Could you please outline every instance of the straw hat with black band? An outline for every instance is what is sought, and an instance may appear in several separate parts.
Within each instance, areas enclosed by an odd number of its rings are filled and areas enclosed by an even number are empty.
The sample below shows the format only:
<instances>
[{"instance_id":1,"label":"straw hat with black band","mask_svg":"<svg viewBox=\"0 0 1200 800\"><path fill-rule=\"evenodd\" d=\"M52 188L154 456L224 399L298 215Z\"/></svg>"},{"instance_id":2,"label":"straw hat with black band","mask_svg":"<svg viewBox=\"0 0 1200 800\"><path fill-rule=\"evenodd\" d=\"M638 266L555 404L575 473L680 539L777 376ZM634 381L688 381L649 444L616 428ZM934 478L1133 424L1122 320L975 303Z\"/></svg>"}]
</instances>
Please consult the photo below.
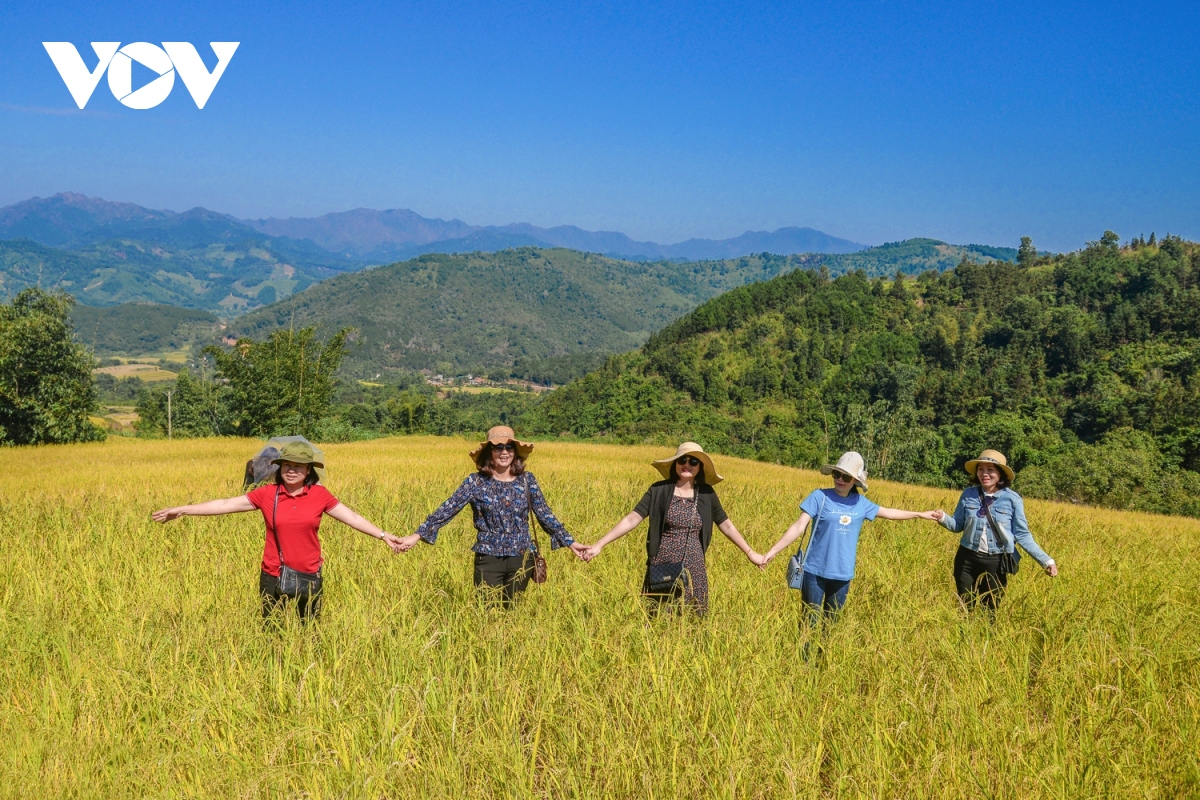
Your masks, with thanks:
<instances>
[{"instance_id":1,"label":"straw hat with black band","mask_svg":"<svg viewBox=\"0 0 1200 800\"><path fill-rule=\"evenodd\" d=\"M510 442L514 443L516 447L516 455L523 459L527 459L534 448L534 443L521 441L516 438L513 429L507 426L495 426L488 430L486 440L482 442L475 448L468 453L473 463L485 447L491 444L504 444Z\"/></svg>"},{"instance_id":2,"label":"straw hat with black band","mask_svg":"<svg viewBox=\"0 0 1200 800\"><path fill-rule=\"evenodd\" d=\"M679 459L685 456L693 456L704 465L704 480L709 486L714 485L724 480L722 476L718 474L711 459L696 442L684 442L678 446L676 453L670 457L653 461L652 465L662 474L665 479L671 479L671 467Z\"/></svg>"},{"instance_id":3,"label":"straw hat with black band","mask_svg":"<svg viewBox=\"0 0 1200 800\"><path fill-rule=\"evenodd\" d=\"M984 449L976 459L968 460L965 464L965 471L974 478L978 467L982 463L992 464L1005 474L1010 485L1014 481L1015 477L1014 471L1008 466L1006 457L998 451L990 449Z\"/></svg>"}]
</instances>

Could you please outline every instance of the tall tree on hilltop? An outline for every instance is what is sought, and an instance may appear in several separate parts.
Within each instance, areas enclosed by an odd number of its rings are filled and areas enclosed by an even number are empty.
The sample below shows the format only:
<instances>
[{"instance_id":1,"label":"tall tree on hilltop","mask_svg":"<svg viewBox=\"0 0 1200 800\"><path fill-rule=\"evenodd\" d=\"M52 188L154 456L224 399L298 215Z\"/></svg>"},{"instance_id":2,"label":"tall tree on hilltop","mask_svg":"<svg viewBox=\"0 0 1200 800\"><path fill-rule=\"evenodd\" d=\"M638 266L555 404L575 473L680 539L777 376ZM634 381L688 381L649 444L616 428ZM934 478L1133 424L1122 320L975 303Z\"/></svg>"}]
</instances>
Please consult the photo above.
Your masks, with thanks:
<instances>
[{"instance_id":1,"label":"tall tree on hilltop","mask_svg":"<svg viewBox=\"0 0 1200 800\"><path fill-rule=\"evenodd\" d=\"M0 443L19 444L44 444L103 440L106 434L88 419L96 401L92 372L94 358L84 347L73 342L68 318L74 299L63 292L48 293L38 288L30 288L17 295L10 304L0 305Z\"/></svg>"},{"instance_id":2,"label":"tall tree on hilltop","mask_svg":"<svg viewBox=\"0 0 1200 800\"><path fill-rule=\"evenodd\" d=\"M215 359L218 377L229 383L229 402L235 432L244 436L302 435L311 436L317 421L328 414L336 383L333 376L346 354L346 345L351 329L343 329L324 343L317 341L314 328L304 328L296 331L290 329L275 332L262 343L242 338L230 351L211 346L204 351Z\"/></svg>"}]
</instances>

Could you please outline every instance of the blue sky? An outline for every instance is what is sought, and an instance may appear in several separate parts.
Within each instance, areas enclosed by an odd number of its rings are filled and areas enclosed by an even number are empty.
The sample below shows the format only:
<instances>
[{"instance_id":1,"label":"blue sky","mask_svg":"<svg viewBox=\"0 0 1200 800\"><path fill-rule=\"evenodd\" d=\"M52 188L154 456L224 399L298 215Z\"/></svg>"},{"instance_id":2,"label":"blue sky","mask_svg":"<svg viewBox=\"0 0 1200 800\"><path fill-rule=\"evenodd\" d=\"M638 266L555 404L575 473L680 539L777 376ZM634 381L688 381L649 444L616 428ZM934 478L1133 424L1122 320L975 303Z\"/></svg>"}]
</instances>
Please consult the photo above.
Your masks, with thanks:
<instances>
[{"instance_id":1,"label":"blue sky","mask_svg":"<svg viewBox=\"0 0 1200 800\"><path fill-rule=\"evenodd\" d=\"M869 244L921 235L962 243L1014 244L1026 234L1044 249L1073 250L1110 227L1123 236L1171 232L1200 239L1200 50L1195 43L1200 4L1030 3L546 4L362 4L346 9L301 4L98 4L6 4L0 12L0 205L68 190L178 211L198 205L244 217L310 215L357 207L398 208L480 224L571 224L665 242L801 224ZM90 41L192 41L212 67L211 40L242 43L204 110L197 109L180 82L164 104L141 112L120 106L102 80L85 111L78 111L40 42L71 41L92 61Z\"/></svg>"}]
</instances>

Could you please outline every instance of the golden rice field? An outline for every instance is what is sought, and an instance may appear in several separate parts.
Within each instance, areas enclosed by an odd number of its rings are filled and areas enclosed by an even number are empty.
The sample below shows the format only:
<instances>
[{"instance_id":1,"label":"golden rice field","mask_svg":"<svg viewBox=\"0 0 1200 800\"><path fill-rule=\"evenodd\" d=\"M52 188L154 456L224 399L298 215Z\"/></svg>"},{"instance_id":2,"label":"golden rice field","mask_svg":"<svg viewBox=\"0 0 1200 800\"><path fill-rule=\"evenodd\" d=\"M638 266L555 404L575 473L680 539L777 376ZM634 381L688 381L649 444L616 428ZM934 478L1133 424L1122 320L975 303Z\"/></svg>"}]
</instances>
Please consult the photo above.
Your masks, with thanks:
<instances>
[{"instance_id":1,"label":"golden rice field","mask_svg":"<svg viewBox=\"0 0 1200 800\"><path fill-rule=\"evenodd\" d=\"M327 588L324 616L316 626L264 631L258 615L257 576L264 534L257 514L152 524L148 513L157 507L236 493L251 440L144 442L119 438L95 445L0 450L0 649L0 797L370 798L461 797L673 798L678 797L1197 797L1200 788L1200 521L1029 502L1030 523L1063 572L1054 582L1024 563L995 622L960 615L949 574L957 539L931 522L875 523L866 528L845 618L826 636L823 662L802 662L797 593L785 588L783 557L761 573L718 533L708 556L713 609L708 619L645 616L638 596L644 553L644 526L586 565L561 549L550 558L550 578L509 614L481 605L471 587L469 510L445 530L439 544L400 555L328 519L323 527ZM469 468L463 440L413 437L328 446L330 489L345 502L395 532L408 532L456 486ZM655 474L647 464L657 449L544 442L530 461L556 511L580 540L592 542L633 506ZM724 507L757 549L765 550L794 518L799 498L826 479L806 471L719 457ZM886 506L953 508L955 492L877 483L870 494Z\"/></svg>"}]
</instances>

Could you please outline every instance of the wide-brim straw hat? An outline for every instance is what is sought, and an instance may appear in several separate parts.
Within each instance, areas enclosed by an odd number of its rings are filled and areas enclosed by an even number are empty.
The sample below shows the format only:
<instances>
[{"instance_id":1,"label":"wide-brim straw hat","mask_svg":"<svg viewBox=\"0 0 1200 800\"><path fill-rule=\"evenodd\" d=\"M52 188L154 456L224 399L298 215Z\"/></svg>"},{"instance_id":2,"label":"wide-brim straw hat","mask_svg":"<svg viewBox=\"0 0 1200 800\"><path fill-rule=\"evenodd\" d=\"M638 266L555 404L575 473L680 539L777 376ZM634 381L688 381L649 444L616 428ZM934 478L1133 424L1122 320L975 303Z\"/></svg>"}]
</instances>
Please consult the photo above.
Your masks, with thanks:
<instances>
[{"instance_id":1,"label":"wide-brim straw hat","mask_svg":"<svg viewBox=\"0 0 1200 800\"><path fill-rule=\"evenodd\" d=\"M827 464L820 467L820 472L825 475L831 475L835 470L852 477L854 481L864 492L868 491L867 472L863 456L856 451L847 451L841 456L836 464L832 465Z\"/></svg>"},{"instance_id":2,"label":"wide-brim straw hat","mask_svg":"<svg viewBox=\"0 0 1200 800\"><path fill-rule=\"evenodd\" d=\"M990 449L984 449L976 459L968 460L965 464L965 471L974 478L978 467L982 463L989 463L994 465L1000 469L1007 477L1009 484L1013 482L1015 478L1014 471L1008 466L1006 457L998 451Z\"/></svg>"},{"instance_id":3,"label":"wide-brim straw hat","mask_svg":"<svg viewBox=\"0 0 1200 800\"><path fill-rule=\"evenodd\" d=\"M714 485L725 479L716 470L710 456L704 452L701 446L694 442L684 442L678 446L676 453L670 457L653 461L652 464L666 479L670 479L671 467L681 457L691 455L698 459L704 465L704 481L709 485Z\"/></svg>"},{"instance_id":4,"label":"wide-brim straw hat","mask_svg":"<svg viewBox=\"0 0 1200 800\"><path fill-rule=\"evenodd\" d=\"M534 447L534 443L521 441L516 438L513 429L507 426L494 426L487 433L487 438L468 454L473 462L488 444L503 444L509 442L515 443L517 456L523 459L527 459Z\"/></svg>"},{"instance_id":5,"label":"wide-brim straw hat","mask_svg":"<svg viewBox=\"0 0 1200 800\"><path fill-rule=\"evenodd\" d=\"M321 469L325 466L323 460L317 456L311 444L297 441L288 443L281 449L278 457L272 459L271 463L277 465L287 462L301 464L309 464Z\"/></svg>"}]
</instances>

